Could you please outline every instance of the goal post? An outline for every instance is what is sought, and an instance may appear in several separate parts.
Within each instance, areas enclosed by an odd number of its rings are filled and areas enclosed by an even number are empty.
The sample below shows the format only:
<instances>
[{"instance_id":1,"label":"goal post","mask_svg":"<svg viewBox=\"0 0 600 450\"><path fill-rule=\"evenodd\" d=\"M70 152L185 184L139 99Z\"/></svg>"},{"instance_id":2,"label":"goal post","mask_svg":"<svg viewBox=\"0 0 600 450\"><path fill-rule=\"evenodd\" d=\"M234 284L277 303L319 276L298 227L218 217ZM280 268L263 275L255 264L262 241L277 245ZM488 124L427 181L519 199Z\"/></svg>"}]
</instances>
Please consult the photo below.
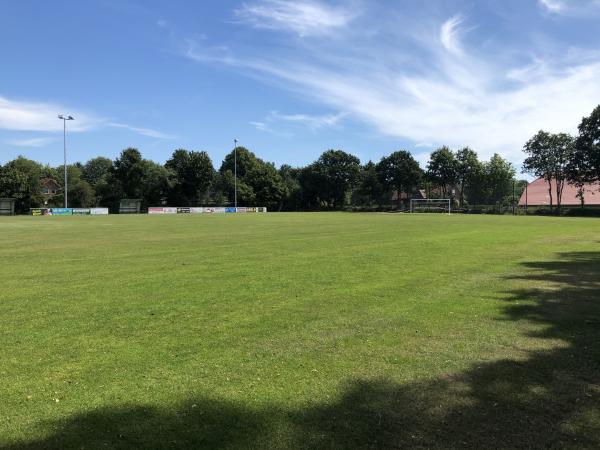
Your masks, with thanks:
<instances>
[{"instance_id":1,"label":"goal post","mask_svg":"<svg viewBox=\"0 0 600 450\"><path fill-rule=\"evenodd\" d=\"M434 213L442 213L451 214L451 199L410 199L410 212L413 213L419 212Z\"/></svg>"}]
</instances>

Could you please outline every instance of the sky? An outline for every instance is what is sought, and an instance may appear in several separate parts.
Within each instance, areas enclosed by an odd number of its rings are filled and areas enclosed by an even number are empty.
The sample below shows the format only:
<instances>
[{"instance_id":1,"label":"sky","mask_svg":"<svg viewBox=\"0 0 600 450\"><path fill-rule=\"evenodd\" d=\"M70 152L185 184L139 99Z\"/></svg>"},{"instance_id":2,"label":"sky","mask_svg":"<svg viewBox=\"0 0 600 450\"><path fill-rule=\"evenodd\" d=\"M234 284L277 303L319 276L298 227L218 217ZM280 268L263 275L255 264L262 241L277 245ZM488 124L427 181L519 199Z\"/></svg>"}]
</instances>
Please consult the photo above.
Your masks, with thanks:
<instances>
[{"instance_id":1,"label":"sky","mask_svg":"<svg viewBox=\"0 0 600 450\"><path fill-rule=\"evenodd\" d=\"M205 0L201 1L121 0L32 1L24 0L0 3L0 164L20 155L53 165L63 164L63 125L57 114L73 115L76 119L67 123L68 162L85 161L96 156L116 157L124 147L137 147L145 157L163 163L176 148L208 151L217 169L236 139L263 159L279 164L306 165L328 148L342 149L359 157L362 162L375 161L396 150L409 150L424 166L431 151L444 144L454 149L470 146L485 160L497 152L518 166L523 162L522 145L539 130L576 133L578 123L600 103L600 0L342 0Z\"/></svg>"}]
</instances>

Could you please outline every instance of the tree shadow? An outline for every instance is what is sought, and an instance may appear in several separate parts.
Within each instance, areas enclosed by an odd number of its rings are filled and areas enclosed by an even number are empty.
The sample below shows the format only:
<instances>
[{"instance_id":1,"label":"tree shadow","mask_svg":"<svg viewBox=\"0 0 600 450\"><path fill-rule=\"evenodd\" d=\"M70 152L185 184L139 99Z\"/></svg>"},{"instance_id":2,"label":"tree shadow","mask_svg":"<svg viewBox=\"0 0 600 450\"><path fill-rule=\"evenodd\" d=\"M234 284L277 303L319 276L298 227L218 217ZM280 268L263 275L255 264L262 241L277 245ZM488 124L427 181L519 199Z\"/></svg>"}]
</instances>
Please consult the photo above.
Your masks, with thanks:
<instances>
[{"instance_id":1,"label":"tree shadow","mask_svg":"<svg viewBox=\"0 0 600 450\"><path fill-rule=\"evenodd\" d=\"M358 380L347 383L342 396L326 404L318 404L298 410L287 410L274 406L258 410L216 399L198 398L169 409L131 407L97 410L69 418L66 422L50 424L57 431L49 438L8 447L21 450L43 448L321 448L341 449L364 448L600 448L600 252L560 253L555 261L523 263L523 274L512 279L526 287L510 292L505 304L503 320L520 321L527 325L527 337L555 342L548 350L529 351L523 358L483 363L464 372L413 383L399 384L384 380Z\"/></svg>"}]
</instances>

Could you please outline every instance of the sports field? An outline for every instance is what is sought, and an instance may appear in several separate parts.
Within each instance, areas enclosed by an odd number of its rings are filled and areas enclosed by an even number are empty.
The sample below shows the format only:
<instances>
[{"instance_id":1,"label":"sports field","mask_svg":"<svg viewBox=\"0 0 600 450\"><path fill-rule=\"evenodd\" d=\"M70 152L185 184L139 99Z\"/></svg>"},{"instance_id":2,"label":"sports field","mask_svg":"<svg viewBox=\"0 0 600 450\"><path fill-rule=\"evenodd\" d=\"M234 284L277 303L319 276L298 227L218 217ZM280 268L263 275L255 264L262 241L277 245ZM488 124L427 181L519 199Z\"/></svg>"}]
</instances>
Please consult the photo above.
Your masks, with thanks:
<instances>
[{"instance_id":1,"label":"sports field","mask_svg":"<svg viewBox=\"0 0 600 450\"><path fill-rule=\"evenodd\" d=\"M600 220L579 218L313 213L210 215L0 218L0 448L124 448L447 448L552 447L591 448L600 446Z\"/></svg>"}]
</instances>

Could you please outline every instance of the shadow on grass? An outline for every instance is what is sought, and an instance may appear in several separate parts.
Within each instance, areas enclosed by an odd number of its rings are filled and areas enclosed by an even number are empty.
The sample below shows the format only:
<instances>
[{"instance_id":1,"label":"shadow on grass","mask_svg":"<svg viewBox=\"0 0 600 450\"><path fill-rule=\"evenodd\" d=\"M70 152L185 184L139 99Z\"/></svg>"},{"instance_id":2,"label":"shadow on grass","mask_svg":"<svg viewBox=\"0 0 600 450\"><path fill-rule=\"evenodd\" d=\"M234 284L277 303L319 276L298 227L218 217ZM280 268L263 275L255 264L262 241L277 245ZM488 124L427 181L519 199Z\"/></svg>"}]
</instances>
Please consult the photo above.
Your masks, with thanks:
<instances>
[{"instance_id":1,"label":"shadow on grass","mask_svg":"<svg viewBox=\"0 0 600 450\"><path fill-rule=\"evenodd\" d=\"M384 380L356 381L349 384L341 398L330 403L299 410L286 411L275 407L256 410L214 399L197 399L163 410L137 407L99 410L72 417L63 423L51 424L56 433L45 440L24 443L10 448L21 449L54 448L334 448L555 448L559 447L600 448L600 253L596 252L560 253L556 261L524 263L522 276L515 278L542 288L513 291L505 302L505 320L522 321L535 331L528 332L535 338L560 340L563 344L550 350L530 352L524 360L503 360L482 364L462 373L416 383L399 385Z\"/></svg>"}]
</instances>

